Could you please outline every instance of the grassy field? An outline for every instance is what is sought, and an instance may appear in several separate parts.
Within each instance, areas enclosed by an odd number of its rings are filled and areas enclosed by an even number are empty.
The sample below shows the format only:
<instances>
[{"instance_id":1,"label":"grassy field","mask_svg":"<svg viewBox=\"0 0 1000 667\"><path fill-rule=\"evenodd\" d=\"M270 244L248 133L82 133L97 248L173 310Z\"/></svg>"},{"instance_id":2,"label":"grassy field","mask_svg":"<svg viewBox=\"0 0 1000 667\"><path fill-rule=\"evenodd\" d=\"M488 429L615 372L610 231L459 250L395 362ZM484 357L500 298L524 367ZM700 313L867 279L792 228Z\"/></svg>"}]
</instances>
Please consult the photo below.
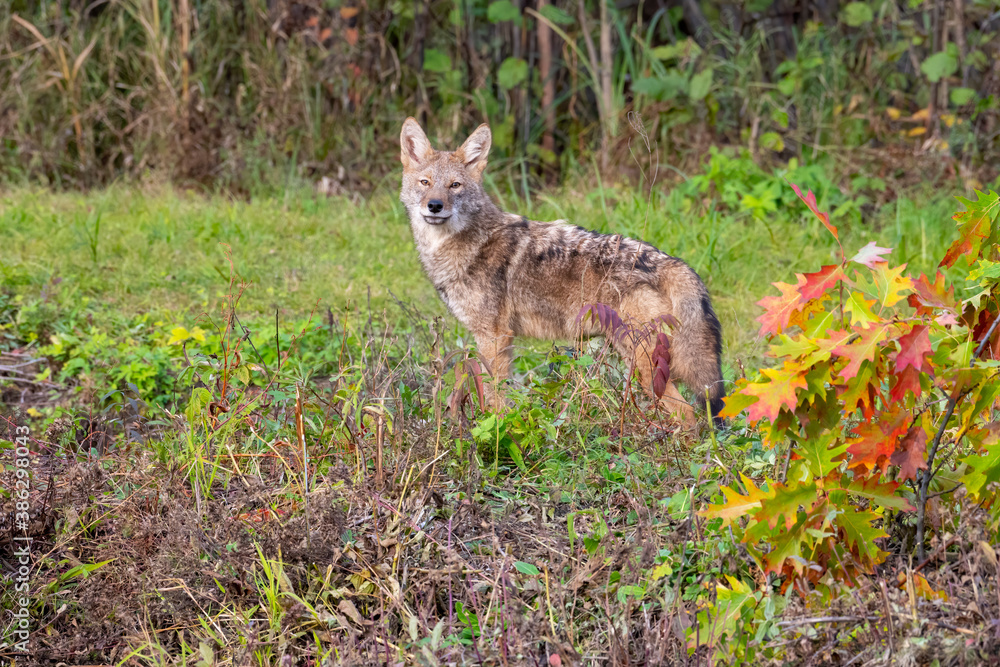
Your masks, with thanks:
<instances>
[{"instance_id":1,"label":"grassy field","mask_svg":"<svg viewBox=\"0 0 1000 667\"><path fill-rule=\"evenodd\" d=\"M626 389L620 364L594 344L576 356L563 347L524 341L513 410L503 415L479 414L470 395L468 336L439 303L418 265L404 211L389 191L361 203L293 189L280 198L237 201L158 188L116 188L85 194L13 189L0 196L0 366L24 362L0 388L4 402L31 429L37 446L31 512L37 562L30 581L34 651L39 660L83 664L312 665L427 664L704 664L718 660L770 664L842 664L855 655L871 660L890 652L920 664L930 654L973 665L990 640L917 623L889 625L879 609L908 609L906 591L880 589L873 582L803 598L760 575L729 532L694 515L733 475L777 469L782 459L736 422L692 445ZM932 269L954 234L955 186L886 196L884 184L865 178L838 188L813 166L766 173L744 157L716 153L703 170L666 189L614 185L570 187L522 201L497 184L489 185L502 205L537 219L565 218L586 227L642 237L689 262L707 282L724 327L726 379L753 372L763 361L755 303L781 282L835 260L836 242L797 200L786 181L812 188L839 226L847 255L874 239L915 274ZM759 597L757 635L722 650L698 610L738 584ZM849 626L780 624L794 613L857 618ZM994 605L963 585L942 606L957 613L971 604Z\"/></svg>"}]
</instances>

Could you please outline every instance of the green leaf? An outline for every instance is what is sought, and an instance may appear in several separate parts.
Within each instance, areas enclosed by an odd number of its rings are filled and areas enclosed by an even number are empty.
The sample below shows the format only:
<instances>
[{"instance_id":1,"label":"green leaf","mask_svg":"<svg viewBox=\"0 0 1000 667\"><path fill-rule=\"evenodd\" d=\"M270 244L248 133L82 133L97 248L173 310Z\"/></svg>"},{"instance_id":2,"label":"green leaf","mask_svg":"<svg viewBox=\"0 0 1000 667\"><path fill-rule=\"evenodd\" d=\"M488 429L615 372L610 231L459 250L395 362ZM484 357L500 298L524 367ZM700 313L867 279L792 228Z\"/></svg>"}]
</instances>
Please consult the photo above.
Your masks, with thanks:
<instances>
[{"instance_id":1,"label":"green leaf","mask_svg":"<svg viewBox=\"0 0 1000 667\"><path fill-rule=\"evenodd\" d=\"M871 523L882 518L873 512L865 510L858 510L849 505L843 506L843 513L837 516L835 523L843 530L848 546L857 550L863 564L870 569L883 560L887 554L881 550L874 541L889 536L883 529L872 527Z\"/></svg>"},{"instance_id":2,"label":"green leaf","mask_svg":"<svg viewBox=\"0 0 1000 667\"><path fill-rule=\"evenodd\" d=\"M825 478L829 473L838 468L841 464L840 458L846 453L848 447L847 443L841 443L830 449L830 444L835 438L835 432L826 432L813 439L808 439L800 442L796 453L802 456L812 475L816 478Z\"/></svg>"},{"instance_id":3,"label":"green leaf","mask_svg":"<svg viewBox=\"0 0 1000 667\"><path fill-rule=\"evenodd\" d=\"M693 100L701 100L705 98L710 90L713 79L714 72L712 68L708 68L696 74L691 78L689 92L689 97Z\"/></svg>"},{"instance_id":4,"label":"green leaf","mask_svg":"<svg viewBox=\"0 0 1000 667\"><path fill-rule=\"evenodd\" d=\"M668 101L687 91L688 83L686 79L675 70L662 77L646 77L637 79L632 85L633 93L647 95L658 101Z\"/></svg>"},{"instance_id":5,"label":"green leaf","mask_svg":"<svg viewBox=\"0 0 1000 667\"><path fill-rule=\"evenodd\" d=\"M760 136L759 144L761 148L767 149L776 152L781 152L784 148L784 144L782 136L775 132L767 132Z\"/></svg>"},{"instance_id":6,"label":"green leaf","mask_svg":"<svg viewBox=\"0 0 1000 667\"><path fill-rule=\"evenodd\" d=\"M519 561L515 561L514 566L517 571L523 574L534 576L540 575L540 570L535 565L525 562Z\"/></svg>"},{"instance_id":7,"label":"green leaf","mask_svg":"<svg viewBox=\"0 0 1000 667\"><path fill-rule=\"evenodd\" d=\"M562 9L552 4L547 4L538 12L544 17L556 24L565 25L569 25L574 23L573 17L568 13Z\"/></svg>"},{"instance_id":8,"label":"green leaf","mask_svg":"<svg viewBox=\"0 0 1000 667\"><path fill-rule=\"evenodd\" d=\"M507 21L514 21L520 24L521 18L521 14L519 9L509 0L497 0L489 4L487 12L487 18L492 23L497 23Z\"/></svg>"},{"instance_id":9,"label":"green leaf","mask_svg":"<svg viewBox=\"0 0 1000 667\"><path fill-rule=\"evenodd\" d=\"M528 66L526 61L520 58L508 57L501 65L497 74L497 79L500 86L506 89L511 89L519 85L526 80L528 73Z\"/></svg>"},{"instance_id":10,"label":"green leaf","mask_svg":"<svg viewBox=\"0 0 1000 667\"><path fill-rule=\"evenodd\" d=\"M845 301L844 310L850 314L851 322L852 326L860 324L864 327L868 327L870 323L875 322L879 319L871 310L871 307L876 301L865 299L863 294L859 292L852 292Z\"/></svg>"},{"instance_id":11,"label":"green leaf","mask_svg":"<svg viewBox=\"0 0 1000 667\"><path fill-rule=\"evenodd\" d=\"M700 646L724 646L723 638L733 639L742 629L743 624L742 619L744 607L756 605L756 599L753 595L753 588L726 574L731 589L720 584L716 584L716 602L697 614L698 628L688 628L687 633L688 649L696 649Z\"/></svg>"},{"instance_id":12,"label":"green leaf","mask_svg":"<svg viewBox=\"0 0 1000 667\"><path fill-rule=\"evenodd\" d=\"M873 21L874 15L872 10L869 4L865 2L851 2L846 5L841 12L840 17L841 21L852 27L859 27Z\"/></svg>"},{"instance_id":13,"label":"green leaf","mask_svg":"<svg viewBox=\"0 0 1000 667\"><path fill-rule=\"evenodd\" d=\"M960 460L968 465L968 469L962 480L970 497L978 501L983 500L985 487L991 483L1000 483L1000 444L996 444L986 447L985 453L973 455Z\"/></svg>"},{"instance_id":14,"label":"green leaf","mask_svg":"<svg viewBox=\"0 0 1000 667\"><path fill-rule=\"evenodd\" d=\"M799 506L803 506L808 513L818 496L817 488L814 482L803 485L794 482L789 486L775 484L773 488L773 497L764 499L761 503L761 510L755 514L755 519L759 521L766 521L771 528L777 527L779 518L784 516L785 529L789 529L795 524Z\"/></svg>"},{"instance_id":15,"label":"green leaf","mask_svg":"<svg viewBox=\"0 0 1000 667\"><path fill-rule=\"evenodd\" d=\"M951 76L957 70L958 64L957 59L954 54L946 51L941 51L930 56L921 63L920 69L927 77L930 82L934 83L945 77Z\"/></svg>"},{"instance_id":16,"label":"green leaf","mask_svg":"<svg viewBox=\"0 0 1000 667\"><path fill-rule=\"evenodd\" d=\"M520 448L512 439L507 442L507 448L513 460L520 470L525 471L527 470Z\"/></svg>"},{"instance_id":17,"label":"green leaf","mask_svg":"<svg viewBox=\"0 0 1000 667\"><path fill-rule=\"evenodd\" d=\"M986 259L980 259L970 272L967 278L970 281L977 281L981 286L986 287L1000 278L1000 262L992 262Z\"/></svg>"},{"instance_id":18,"label":"green leaf","mask_svg":"<svg viewBox=\"0 0 1000 667\"><path fill-rule=\"evenodd\" d=\"M961 106L971 102L976 98L976 93L974 89L961 87L956 87L950 91L949 95L951 103L957 106Z\"/></svg>"},{"instance_id":19,"label":"green leaf","mask_svg":"<svg viewBox=\"0 0 1000 667\"><path fill-rule=\"evenodd\" d=\"M452 68L452 63L449 55L437 49L427 49L424 53L424 61L423 70L430 72L436 72L441 73L450 71Z\"/></svg>"}]
</instances>

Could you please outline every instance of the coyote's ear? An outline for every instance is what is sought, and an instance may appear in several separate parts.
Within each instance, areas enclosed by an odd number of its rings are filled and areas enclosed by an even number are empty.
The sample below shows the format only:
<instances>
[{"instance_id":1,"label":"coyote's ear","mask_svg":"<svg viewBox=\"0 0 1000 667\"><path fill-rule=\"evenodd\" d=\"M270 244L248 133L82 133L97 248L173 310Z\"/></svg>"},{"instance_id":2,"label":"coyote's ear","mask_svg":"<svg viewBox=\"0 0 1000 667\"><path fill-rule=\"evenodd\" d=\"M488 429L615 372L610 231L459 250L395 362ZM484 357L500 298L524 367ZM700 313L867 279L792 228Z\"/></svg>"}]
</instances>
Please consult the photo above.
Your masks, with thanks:
<instances>
[{"instance_id":1,"label":"coyote's ear","mask_svg":"<svg viewBox=\"0 0 1000 667\"><path fill-rule=\"evenodd\" d=\"M404 169L416 167L426 161L434 152L426 135L415 118L408 117L403 125L400 138L401 148L401 159Z\"/></svg>"},{"instance_id":2,"label":"coyote's ear","mask_svg":"<svg viewBox=\"0 0 1000 667\"><path fill-rule=\"evenodd\" d=\"M477 179L481 179L483 171L487 164L488 155L491 145L491 132L487 124L482 124L476 129L456 152L456 156L465 164L467 168Z\"/></svg>"}]
</instances>

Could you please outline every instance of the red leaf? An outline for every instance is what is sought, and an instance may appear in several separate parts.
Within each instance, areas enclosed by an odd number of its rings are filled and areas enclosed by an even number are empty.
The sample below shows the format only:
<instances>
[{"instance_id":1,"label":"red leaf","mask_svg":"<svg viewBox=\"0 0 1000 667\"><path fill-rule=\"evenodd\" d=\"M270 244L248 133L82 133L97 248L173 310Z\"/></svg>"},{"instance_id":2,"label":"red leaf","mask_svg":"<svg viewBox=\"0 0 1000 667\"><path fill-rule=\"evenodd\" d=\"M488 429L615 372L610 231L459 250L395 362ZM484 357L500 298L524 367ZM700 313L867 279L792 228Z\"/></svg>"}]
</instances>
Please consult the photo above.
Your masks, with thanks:
<instances>
[{"instance_id":1,"label":"red leaf","mask_svg":"<svg viewBox=\"0 0 1000 667\"><path fill-rule=\"evenodd\" d=\"M901 480L916 479L916 470L921 469L928 469L925 459L927 434L920 424L913 424L890 458L891 463L900 467Z\"/></svg>"},{"instance_id":2,"label":"red leaf","mask_svg":"<svg viewBox=\"0 0 1000 667\"><path fill-rule=\"evenodd\" d=\"M895 372L898 374L910 367L922 372L932 373L933 369L928 360L933 351L931 345L929 334L929 327L925 325L917 325L910 332L897 339L901 349L895 356Z\"/></svg>"},{"instance_id":3,"label":"red leaf","mask_svg":"<svg viewBox=\"0 0 1000 667\"><path fill-rule=\"evenodd\" d=\"M769 421L774 422L783 406L793 411L796 404L796 390L806 388L807 384L804 375L800 371L790 364L786 364L785 369L761 369L761 373L771 381L763 383L750 383L740 392L746 395L758 397L760 400L750 405L747 409L748 421L755 422L766 416Z\"/></svg>"},{"instance_id":4,"label":"red leaf","mask_svg":"<svg viewBox=\"0 0 1000 667\"><path fill-rule=\"evenodd\" d=\"M950 308L954 309L957 305L954 296L954 286L946 290L946 278L939 270L935 275L935 280L932 284L924 273L913 283L914 293L908 296L908 302L912 307L916 308L919 315L930 315L934 309Z\"/></svg>"},{"instance_id":5,"label":"red leaf","mask_svg":"<svg viewBox=\"0 0 1000 667\"><path fill-rule=\"evenodd\" d=\"M873 241L861 249L851 260L852 261L874 269L876 263L887 261L881 255L891 252L892 248L881 248Z\"/></svg>"},{"instance_id":6,"label":"red leaf","mask_svg":"<svg viewBox=\"0 0 1000 667\"><path fill-rule=\"evenodd\" d=\"M824 294L827 290L835 286L839 280L848 280L840 265L830 265L824 267L818 272L803 275L799 274L799 291L802 297L807 300L818 298Z\"/></svg>"},{"instance_id":7,"label":"red leaf","mask_svg":"<svg viewBox=\"0 0 1000 667\"><path fill-rule=\"evenodd\" d=\"M829 214L825 212L819 212L815 196L810 189L807 195L803 196L800 189L796 184L790 184L797 196L803 201L810 210L824 225L839 242L839 236L837 228L830 223Z\"/></svg>"},{"instance_id":8,"label":"red leaf","mask_svg":"<svg viewBox=\"0 0 1000 667\"><path fill-rule=\"evenodd\" d=\"M856 377L863 361L874 361L879 344L885 336L890 325L884 322L881 326L870 326L869 328L855 327L855 333L859 334L859 338L848 344L842 344L832 349L832 353L839 356L851 360L838 374L842 379L847 380Z\"/></svg>"},{"instance_id":9,"label":"red leaf","mask_svg":"<svg viewBox=\"0 0 1000 667\"><path fill-rule=\"evenodd\" d=\"M885 412L875 414L872 419L855 427L856 439L849 443L848 451L853 457L849 465L852 468L863 465L871 469L880 467L884 469L889 459L895 451L900 435L905 432L908 413L902 412L893 414Z\"/></svg>"},{"instance_id":10,"label":"red leaf","mask_svg":"<svg viewBox=\"0 0 1000 667\"><path fill-rule=\"evenodd\" d=\"M890 392L890 397L892 401L897 402L904 400L907 391L912 392L915 397L919 397L922 390L919 380L920 376L920 372L913 366L908 366L901 372L897 372L896 375L897 380Z\"/></svg>"},{"instance_id":11,"label":"red leaf","mask_svg":"<svg viewBox=\"0 0 1000 667\"><path fill-rule=\"evenodd\" d=\"M756 303L765 309L765 313L756 319L762 324L761 334L769 333L777 334L787 327L792 314L801 309L807 301L800 294L799 289L804 283L804 279L800 277L799 283L795 285L779 282L772 283L782 292L781 296L767 296Z\"/></svg>"}]
</instances>

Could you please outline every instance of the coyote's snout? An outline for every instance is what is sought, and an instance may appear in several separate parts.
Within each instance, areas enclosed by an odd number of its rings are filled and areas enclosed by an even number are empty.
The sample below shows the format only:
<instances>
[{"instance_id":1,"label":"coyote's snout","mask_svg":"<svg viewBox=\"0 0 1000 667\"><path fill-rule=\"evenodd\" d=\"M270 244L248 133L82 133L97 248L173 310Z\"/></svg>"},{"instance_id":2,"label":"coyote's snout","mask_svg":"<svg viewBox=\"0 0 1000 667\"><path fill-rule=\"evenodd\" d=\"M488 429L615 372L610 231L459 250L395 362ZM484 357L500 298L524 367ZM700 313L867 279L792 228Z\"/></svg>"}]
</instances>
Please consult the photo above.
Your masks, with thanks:
<instances>
[{"instance_id":1,"label":"coyote's snout","mask_svg":"<svg viewBox=\"0 0 1000 667\"><path fill-rule=\"evenodd\" d=\"M439 294L454 315L471 331L495 381L509 378L514 335L546 339L570 339L602 333L596 320L578 317L585 306L603 303L637 324L672 318L679 323L672 335L670 375L693 390L696 404L703 405L707 391L713 416L721 408L724 389L721 367L721 328L702 280L688 265L648 244L618 235L604 235L562 222L538 222L499 210L483 189L482 179L491 143L491 132L485 124L476 129L460 148L452 152L435 151L417 122L408 117L401 131L402 185L400 199L406 207L422 265ZM644 389L652 394L653 366L651 357L657 336L635 338L611 336L612 344L633 362ZM693 421L694 412L670 382L660 402L670 411ZM490 391L491 402L500 405L495 389Z\"/></svg>"}]
</instances>

